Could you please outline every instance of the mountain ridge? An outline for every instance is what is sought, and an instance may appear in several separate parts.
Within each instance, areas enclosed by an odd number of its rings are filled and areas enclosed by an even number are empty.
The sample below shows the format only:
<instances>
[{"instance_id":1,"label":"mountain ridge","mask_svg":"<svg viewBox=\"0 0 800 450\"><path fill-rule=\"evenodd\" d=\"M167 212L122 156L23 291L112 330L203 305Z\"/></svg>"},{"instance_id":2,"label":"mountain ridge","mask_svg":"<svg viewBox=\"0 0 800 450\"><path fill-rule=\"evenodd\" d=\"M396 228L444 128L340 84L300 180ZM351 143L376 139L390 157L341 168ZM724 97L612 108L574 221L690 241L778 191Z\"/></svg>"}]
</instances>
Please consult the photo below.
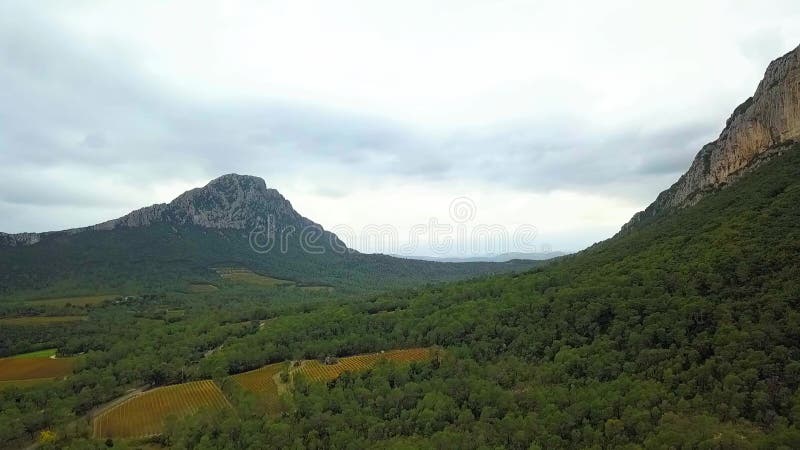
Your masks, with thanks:
<instances>
[{"instance_id":1,"label":"mountain ridge","mask_svg":"<svg viewBox=\"0 0 800 450\"><path fill-rule=\"evenodd\" d=\"M415 256L399 254L389 255L397 258L437 262L459 263L476 262L508 262L512 260L520 260L543 261L552 259L567 255L569 253L558 251L552 251L548 252L510 252L498 254L467 257L459 257Z\"/></svg>"}]
</instances>

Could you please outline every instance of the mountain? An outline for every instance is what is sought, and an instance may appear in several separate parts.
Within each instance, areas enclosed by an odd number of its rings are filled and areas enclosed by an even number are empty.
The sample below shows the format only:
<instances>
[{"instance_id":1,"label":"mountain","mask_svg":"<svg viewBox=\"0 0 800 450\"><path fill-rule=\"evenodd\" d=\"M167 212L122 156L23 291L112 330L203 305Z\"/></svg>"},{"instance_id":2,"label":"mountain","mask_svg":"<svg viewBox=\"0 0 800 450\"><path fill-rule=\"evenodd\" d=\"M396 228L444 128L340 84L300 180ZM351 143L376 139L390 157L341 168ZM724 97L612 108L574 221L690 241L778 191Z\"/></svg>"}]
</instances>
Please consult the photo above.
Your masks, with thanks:
<instances>
[{"instance_id":1,"label":"mountain","mask_svg":"<svg viewBox=\"0 0 800 450\"><path fill-rule=\"evenodd\" d=\"M350 249L334 234L298 213L277 190L268 188L264 180L253 176L229 174L215 179L203 187L187 191L169 203L154 205L134 211L122 217L88 227L43 233L0 234L0 294L9 295L22 292L49 292L53 294L101 288L120 290L175 288L194 282L213 282L219 278L213 267L243 267L268 276L306 283L377 287L462 278L478 274L529 268L534 263L520 261L502 264L479 263L463 265L406 260L382 255L365 255Z\"/></svg>"},{"instance_id":2,"label":"mountain","mask_svg":"<svg viewBox=\"0 0 800 450\"><path fill-rule=\"evenodd\" d=\"M623 233L651 217L695 204L709 193L735 182L741 175L754 168L773 156L781 153L800 136L800 46L770 63L762 80L753 95L735 109L718 139L704 146L697 154L687 172L667 190L661 193L654 202L643 211L638 213L621 229Z\"/></svg>"},{"instance_id":3,"label":"mountain","mask_svg":"<svg viewBox=\"0 0 800 450\"><path fill-rule=\"evenodd\" d=\"M296 390L302 404L291 416L272 419L258 437L269 440L274 430L285 430L282 443L315 433L311 445L323 448L356 442L359 448L669 449L800 449L800 143L790 143L792 112L799 108L795 75L796 61L796 51L772 64L751 104L737 110L719 141L706 147L688 173L619 235L527 272L445 284L406 295L384 294L364 306L364 313L320 312L317 324L304 330L298 319L291 328L293 343L338 322L352 325L334 336L356 336L347 346L384 337L374 329L386 329L409 345L442 346L442 355L431 365L403 370L376 371L356 377L343 377L321 388ZM208 439L220 446L238 429L257 429L258 421L235 428L206 419L194 421L187 431L170 436L173 440ZM268 339L256 338L237 344L238 354L249 354ZM370 388L380 392L376 401L364 401ZM392 310L391 315L370 315L375 310ZM396 399L387 414L386 398Z\"/></svg>"},{"instance_id":4,"label":"mountain","mask_svg":"<svg viewBox=\"0 0 800 450\"><path fill-rule=\"evenodd\" d=\"M490 255L470 257L435 257L421 256L391 255L400 258L427 261L445 262L454 263L479 262L507 262L515 260L520 260L543 261L563 256L568 253L558 251L533 253L527 252L511 252L494 255Z\"/></svg>"},{"instance_id":5,"label":"mountain","mask_svg":"<svg viewBox=\"0 0 800 450\"><path fill-rule=\"evenodd\" d=\"M146 227L157 224L167 224L175 227L194 226L210 229L251 230L266 225L269 220L283 229L291 226L299 230L312 230L318 232L325 241L340 247L345 246L334 234L324 231L322 227L297 213L292 206L277 190L267 188L265 181L257 177L234 174L228 174L213 180L202 188L196 188L186 192L167 204L158 204L136 210L122 217L104 222L93 226L57 232L43 233L0 234L0 245L15 246L32 245L50 237L93 231L109 231L118 229Z\"/></svg>"}]
</instances>

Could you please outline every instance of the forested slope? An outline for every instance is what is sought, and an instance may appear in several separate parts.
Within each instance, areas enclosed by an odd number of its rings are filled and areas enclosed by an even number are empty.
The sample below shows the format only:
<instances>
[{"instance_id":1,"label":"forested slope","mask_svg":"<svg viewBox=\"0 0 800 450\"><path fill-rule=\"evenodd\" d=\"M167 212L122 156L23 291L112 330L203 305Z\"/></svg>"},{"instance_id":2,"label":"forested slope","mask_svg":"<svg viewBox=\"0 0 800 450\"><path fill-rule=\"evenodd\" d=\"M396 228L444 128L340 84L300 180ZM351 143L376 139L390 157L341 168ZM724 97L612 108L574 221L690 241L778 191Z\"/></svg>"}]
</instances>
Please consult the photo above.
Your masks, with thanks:
<instances>
[{"instance_id":1,"label":"forested slope","mask_svg":"<svg viewBox=\"0 0 800 450\"><path fill-rule=\"evenodd\" d=\"M306 318L275 322L275 333L285 333L272 350L297 346L298 339L326 336L324 343L333 347L366 347L370 342L445 346L446 358L405 370L387 367L324 385L295 385L293 413L266 421L244 414L236 420L199 416L173 429L167 439L182 448L239 448L262 444L283 448L641 448L800 448L800 309L800 152L795 145L728 187L706 197L696 205L649 221L631 232L525 274L491 277L375 299L367 305L332 307L307 314ZM277 335L254 335L241 342L242 350L275 341Z\"/></svg>"}]
</instances>

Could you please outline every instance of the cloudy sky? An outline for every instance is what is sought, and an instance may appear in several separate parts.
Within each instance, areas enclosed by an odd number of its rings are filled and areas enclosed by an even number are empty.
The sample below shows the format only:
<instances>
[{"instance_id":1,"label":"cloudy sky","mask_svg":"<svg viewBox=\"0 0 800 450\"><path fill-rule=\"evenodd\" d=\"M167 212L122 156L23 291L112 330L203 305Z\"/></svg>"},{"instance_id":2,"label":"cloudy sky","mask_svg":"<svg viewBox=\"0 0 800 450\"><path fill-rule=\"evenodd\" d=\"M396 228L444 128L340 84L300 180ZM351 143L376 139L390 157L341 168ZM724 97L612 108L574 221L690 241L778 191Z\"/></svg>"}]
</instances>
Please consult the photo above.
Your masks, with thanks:
<instances>
[{"instance_id":1,"label":"cloudy sky","mask_svg":"<svg viewBox=\"0 0 800 450\"><path fill-rule=\"evenodd\" d=\"M536 228L539 247L573 251L613 235L634 212L643 208L686 169L702 144L716 138L733 108L752 94L768 62L800 44L800 1L783 1L471 1L285 1L213 2L21 1L0 1L0 232L56 230L101 222L145 205L169 201L183 191L228 172L258 175L290 199L298 211L329 228L358 231L371 224L396 226L401 243L415 224L450 220L452 200L466 197L471 203L470 225L499 225L512 231L525 224ZM363 250L373 250L356 236L348 243Z\"/></svg>"}]
</instances>

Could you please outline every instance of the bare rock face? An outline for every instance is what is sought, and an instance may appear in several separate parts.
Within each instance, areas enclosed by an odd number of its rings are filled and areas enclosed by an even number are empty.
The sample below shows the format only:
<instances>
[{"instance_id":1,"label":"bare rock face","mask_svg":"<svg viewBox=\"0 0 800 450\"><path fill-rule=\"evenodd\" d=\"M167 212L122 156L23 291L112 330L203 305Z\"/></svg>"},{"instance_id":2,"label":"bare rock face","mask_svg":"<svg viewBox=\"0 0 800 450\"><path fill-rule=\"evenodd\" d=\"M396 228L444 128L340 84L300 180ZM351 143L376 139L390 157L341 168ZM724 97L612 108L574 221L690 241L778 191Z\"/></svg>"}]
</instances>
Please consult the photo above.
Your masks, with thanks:
<instances>
[{"instance_id":1,"label":"bare rock face","mask_svg":"<svg viewBox=\"0 0 800 450\"><path fill-rule=\"evenodd\" d=\"M122 217L89 227L49 233L0 234L0 245L11 246L33 245L49 234L60 233L73 234L88 231L107 231L116 229L144 227L160 223L165 223L175 227L191 225L205 228L243 230L248 232L256 227L267 225L277 229L293 227L299 232L304 229L313 228L327 234L320 225L304 217L295 211L290 202L276 190L267 188L263 179L257 177L233 174L228 174L213 180L205 186L187 191L168 204L158 204L136 210Z\"/></svg>"},{"instance_id":2,"label":"bare rock face","mask_svg":"<svg viewBox=\"0 0 800 450\"><path fill-rule=\"evenodd\" d=\"M39 242L41 239L40 233L26 233L12 234L0 233L0 246L19 246L32 245Z\"/></svg>"},{"instance_id":3,"label":"bare rock face","mask_svg":"<svg viewBox=\"0 0 800 450\"><path fill-rule=\"evenodd\" d=\"M269 216L278 217L283 221L295 224L302 221L304 226L312 223L297 213L288 201L276 190L267 188L263 178L233 174L228 174L214 180L202 188L193 189L184 193L168 204L159 204L134 211L125 216L91 227L97 230L107 230L123 227L135 227L146 226L156 223L165 222L175 225L195 225L207 228L228 229L244 229L262 222Z\"/></svg>"},{"instance_id":4,"label":"bare rock face","mask_svg":"<svg viewBox=\"0 0 800 450\"><path fill-rule=\"evenodd\" d=\"M667 190L661 193L654 202L643 211L636 214L621 230L625 232L647 217L655 216L672 209L690 206L696 203L706 194L733 182L742 173L772 154L780 147L800 138L800 46L770 64L754 95L735 109L718 139L704 146L697 155L688 171Z\"/></svg>"}]
</instances>

